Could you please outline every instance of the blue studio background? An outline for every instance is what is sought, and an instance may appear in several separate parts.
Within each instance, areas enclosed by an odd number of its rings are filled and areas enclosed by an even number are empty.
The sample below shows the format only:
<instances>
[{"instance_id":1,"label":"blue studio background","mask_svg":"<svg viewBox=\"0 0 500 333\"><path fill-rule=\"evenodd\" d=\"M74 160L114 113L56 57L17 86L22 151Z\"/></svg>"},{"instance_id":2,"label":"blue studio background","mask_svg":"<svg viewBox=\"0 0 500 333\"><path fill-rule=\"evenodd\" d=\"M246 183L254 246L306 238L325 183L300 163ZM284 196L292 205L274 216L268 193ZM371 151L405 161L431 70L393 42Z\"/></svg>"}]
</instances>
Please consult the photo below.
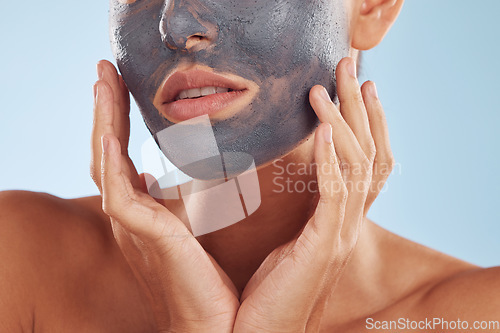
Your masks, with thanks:
<instances>
[{"instance_id":1,"label":"blue studio background","mask_svg":"<svg viewBox=\"0 0 500 333\"><path fill-rule=\"evenodd\" d=\"M365 53L361 79L376 81L387 114L393 150L398 164L386 187L370 211L369 217L384 227L401 235L462 259L484 266L500 265L500 215L499 211L500 165L500 111L498 100L500 65L497 59L500 49L498 42L500 1L490 0L477 2L449 0L407 0L397 23L381 45L373 50ZM99 59L112 59L108 38L107 21L108 1L33 1L6 1L2 3L3 18L0 22L1 51L0 56L0 94L2 111L0 115L0 190L21 189L46 192L66 198L93 195L98 193L88 174L90 133L92 122L92 85L96 79L95 64ZM131 156L141 170L140 146L150 136L134 104L132 112Z\"/></svg>"}]
</instances>

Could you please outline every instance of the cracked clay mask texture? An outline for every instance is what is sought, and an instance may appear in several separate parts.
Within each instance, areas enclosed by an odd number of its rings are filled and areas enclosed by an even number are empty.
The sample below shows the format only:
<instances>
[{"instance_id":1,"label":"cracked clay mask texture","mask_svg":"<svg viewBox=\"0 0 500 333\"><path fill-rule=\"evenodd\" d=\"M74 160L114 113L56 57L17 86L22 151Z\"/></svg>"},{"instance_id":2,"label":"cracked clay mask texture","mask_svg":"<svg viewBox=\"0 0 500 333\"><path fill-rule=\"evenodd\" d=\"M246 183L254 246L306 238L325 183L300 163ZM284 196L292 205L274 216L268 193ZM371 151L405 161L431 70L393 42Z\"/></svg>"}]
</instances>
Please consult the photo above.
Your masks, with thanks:
<instances>
[{"instance_id":1,"label":"cracked clay mask texture","mask_svg":"<svg viewBox=\"0 0 500 333\"><path fill-rule=\"evenodd\" d=\"M111 44L120 72L137 103L147 126L153 135L174 124L161 115L152 102L161 83L181 64L200 64L212 68L214 72L233 74L255 82L260 88L253 101L230 118L211 121L220 152L244 152L254 157L256 166L260 166L286 154L303 142L314 130L318 124L318 120L308 101L309 90L316 84L321 84L328 89L332 97L336 98L334 72L336 65L349 51L347 18L343 0L114 0L110 1ZM211 36L209 46L193 50L185 50L185 43L188 37L197 34ZM186 148L176 143L162 149L166 156L175 164L186 152Z\"/></svg>"}]
</instances>

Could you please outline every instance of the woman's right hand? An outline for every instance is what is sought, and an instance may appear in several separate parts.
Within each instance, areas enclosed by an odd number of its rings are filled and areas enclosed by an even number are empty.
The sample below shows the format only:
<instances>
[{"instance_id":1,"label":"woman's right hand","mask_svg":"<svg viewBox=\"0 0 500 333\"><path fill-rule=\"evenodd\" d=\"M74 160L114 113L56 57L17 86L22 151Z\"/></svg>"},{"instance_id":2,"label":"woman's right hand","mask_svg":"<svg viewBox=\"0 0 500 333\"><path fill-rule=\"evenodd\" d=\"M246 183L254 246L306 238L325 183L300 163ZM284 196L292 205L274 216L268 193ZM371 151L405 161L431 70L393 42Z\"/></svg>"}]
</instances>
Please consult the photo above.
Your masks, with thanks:
<instances>
[{"instance_id":1,"label":"woman's right hand","mask_svg":"<svg viewBox=\"0 0 500 333\"><path fill-rule=\"evenodd\" d=\"M129 125L129 113L130 105L128 89L112 64L106 61L100 61L97 66L99 80L94 85L94 124L92 134L92 151L91 174L102 195L103 211L109 216L115 239L128 262L136 278L151 302L159 332L232 332L235 318L239 307L238 292L229 278L216 262L202 247L181 220L156 201L148 194L143 177L140 177L128 155Z\"/></svg>"}]
</instances>

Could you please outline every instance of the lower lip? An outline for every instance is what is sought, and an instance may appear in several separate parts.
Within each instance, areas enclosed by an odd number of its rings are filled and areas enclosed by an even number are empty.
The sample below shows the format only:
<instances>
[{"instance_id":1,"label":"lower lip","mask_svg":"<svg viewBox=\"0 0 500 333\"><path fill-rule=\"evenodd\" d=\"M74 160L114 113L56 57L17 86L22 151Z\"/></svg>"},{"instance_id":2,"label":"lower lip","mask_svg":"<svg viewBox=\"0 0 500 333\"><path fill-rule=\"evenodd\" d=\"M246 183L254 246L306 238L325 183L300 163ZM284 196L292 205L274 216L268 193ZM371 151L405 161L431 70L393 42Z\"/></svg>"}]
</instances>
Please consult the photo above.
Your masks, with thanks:
<instances>
[{"instance_id":1,"label":"lower lip","mask_svg":"<svg viewBox=\"0 0 500 333\"><path fill-rule=\"evenodd\" d=\"M234 104L248 93L247 89L238 91L233 91L225 93L219 93L205 96L193 99L187 99L166 103L161 106L159 111L167 117L166 118L175 122L183 121L203 115L215 115L227 110L228 112ZM239 110L230 110L235 112Z\"/></svg>"}]
</instances>

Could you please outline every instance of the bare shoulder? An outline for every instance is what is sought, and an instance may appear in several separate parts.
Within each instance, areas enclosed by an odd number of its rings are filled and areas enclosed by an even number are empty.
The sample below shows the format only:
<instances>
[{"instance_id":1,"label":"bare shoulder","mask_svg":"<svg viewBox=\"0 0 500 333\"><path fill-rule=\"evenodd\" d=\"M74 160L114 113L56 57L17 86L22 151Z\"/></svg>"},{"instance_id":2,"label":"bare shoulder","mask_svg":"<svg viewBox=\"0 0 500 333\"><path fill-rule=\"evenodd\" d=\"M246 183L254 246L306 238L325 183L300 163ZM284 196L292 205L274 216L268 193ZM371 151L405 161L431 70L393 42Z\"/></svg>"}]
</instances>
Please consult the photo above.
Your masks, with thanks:
<instances>
[{"instance_id":1,"label":"bare shoulder","mask_svg":"<svg viewBox=\"0 0 500 333\"><path fill-rule=\"evenodd\" d=\"M94 221L100 220L98 223L102 222L105 218L105 214L100 211L100 197L96 196L73 199L65 199L43 192L36 192L17 190L0 192L0 218L4 224L15 225L28 223L36 226L32 219L38 217L56 224L61 222L66 217L81 217L81 221L87 220ZM16 223L12 222L14 219Z\"/></svg>"},{"instance_id":2,"label":"bare shoulder","mask_svg":"<svg viewBox=\"0 0 500 333\"><path fill-rule=\"evenodd\" d=\"M432 314L444 318L461 318L465 320L500 320L500 267L483 268L421 245L408 241L406 245L402 246L400 250L406 257L406 265L409 272L420 275L419 281L408 299L414 299L409 304L412 313L428 316ZM493 332L500 332L500 327ZM406 248L406 252L402 249Z\"/></svg>"},{"instance_id":3,"label":"bare shoulder","mask_svg":"<svg viewBox=\"0 0 500 333\"><path fill-rule=\"evenodd\" d=\"M449 276L435 283L427 290L423 294L418 306L421 312L424 308L428 312L439 313L446 312L450 315L459 318L474 320L498 320L495 332L500 332L500 267L492 267L490 268L479 268L467 270Z\"/></svg>"},{"instance_id":4,"label":"bare shoulder","mask_svg":"<svg viewBox=\"0 0 500 333\"><path fill-rule=\"evenodd\" d=\"M399 289L395 299L404 298L410 295L417 295L423 293L442 281L446 281L451 277L473 270L477 270L478 266L446 254L395 234L377 225L370 221L369 226L369 232L372 242L377 244L372 247L376 249L374 255L376 265L382 268L382 273L384 280L393 282L389 284L391 289Z\"/></svg>"},{"instance_id":5,"label":"bare shoulder","mask_svg":"<svg viewBox=\"0 0 500 333\"><path fill-rule=\"evenodd\" d=\"M46 193L23 191L6 191L0 193L0 236L3 244L10 244L10 250L16 249L16 255L27 255L30 250L40 254L48 254L54 250L60 260L70 256L73 261L86 260L93 255L89 251L103 252L103 246L111 246L112 233L103 213L99 211L100 197L93 197L73 199L63 199ZM8 249L4 249L3 253L14 253Z\"/></svg>"},{"instance_id":6,"label":"bare shoulder","mask_svg":"<svg viewBox=\"0 0 500 333\"><path fill-rule=\"evenodd\" d=\"M106 332L102 325L106 321L113 324L113 319L121 320L122 325L128 320L121 318L113 318L113 311L119 311L121 307L113 305L121 302L126 306L141 297L134 291L133 277L114 240L111 229L105 215L100 208L100 197L92 197L73 199L64 199L45 193L22 191L0 192L0 272L0 318L0 332L35 332L48 330L52 332L81 331ZM126 296L119 288L130 288L130 293ZM129 315L125 310L123 316ZM108 328L108 332L115 331Z\"/></svg>"},{"instance_id":7,"label":"bare shoulder","mask_svg":"<svg viewBox=\"0 0 500 333\"><path fill-rule=\"evenodd\" d=\"M389 274L400 278L391 278L395 285L391 287L405 286L397 296L392 304L374 315L372 319L380 322L400 320L402 318L412 321L419 322L431 321L435 319L443 321L433 326L424 327L430 332L443 332L454 331L446 328L445 321L454 325L460 320L472 329L474 325L487 325L487 332L500 332L500 267L482 268L390 233L383 236L384 241L380 248L385 263L384 267L388 272L386 279L390 280Z\"/></svg>"}]
</instances>

